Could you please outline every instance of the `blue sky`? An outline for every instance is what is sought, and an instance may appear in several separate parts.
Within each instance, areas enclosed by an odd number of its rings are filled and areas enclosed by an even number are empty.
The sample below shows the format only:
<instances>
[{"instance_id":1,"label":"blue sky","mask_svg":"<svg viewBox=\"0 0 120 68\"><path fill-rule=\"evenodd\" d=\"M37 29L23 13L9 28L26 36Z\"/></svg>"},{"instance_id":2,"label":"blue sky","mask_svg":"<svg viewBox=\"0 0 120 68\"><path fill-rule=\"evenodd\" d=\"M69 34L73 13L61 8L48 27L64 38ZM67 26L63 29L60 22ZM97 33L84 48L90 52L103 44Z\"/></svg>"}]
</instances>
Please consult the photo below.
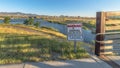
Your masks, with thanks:
<instances>
[{"instance_id":1,"label":"blue sky","mask_svg":"<svg viewBox=\"0 0 120 68\"><path fill-rule=\"evenodd\" d=\"M62 15L77 16L87 16L91 17L90 16L94 17L96 14L96 12L101 11L120 11L120 0L0 0L0 12L18 12L29 13L33 13L41 15L58 15L56 16Z\"/></svg>"}]
</instances>

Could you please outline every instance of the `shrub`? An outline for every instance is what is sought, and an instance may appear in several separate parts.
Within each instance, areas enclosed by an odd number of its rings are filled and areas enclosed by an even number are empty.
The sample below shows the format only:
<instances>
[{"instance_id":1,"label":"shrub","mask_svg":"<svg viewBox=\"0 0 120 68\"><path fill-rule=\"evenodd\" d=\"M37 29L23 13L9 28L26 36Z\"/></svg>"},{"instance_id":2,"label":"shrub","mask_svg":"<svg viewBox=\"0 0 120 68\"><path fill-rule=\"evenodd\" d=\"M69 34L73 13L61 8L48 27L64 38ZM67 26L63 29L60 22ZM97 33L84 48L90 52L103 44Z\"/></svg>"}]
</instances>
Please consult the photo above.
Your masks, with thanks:
<instances>
[{"instance_id":1,"label":"shrub","mask_svg":"<svg viewBox=\"0 0 120 68\"><path fill-rule=\"evenodd\" d=\"M10 17L5 17L4 19L4 23L7 24L11 23L10 22Z\"/></svg>"},{"instance_id":2,"label":"shrub","mask_svg":"<svg viewBox=\"0 0 120 68\"><path fill-rule=\"evenodd\" d=\"M30 19L26 19L23 24L28 25L33 25L34 23L34 18L28 18Z\"/></svg>"},{"instance_id":3,"label":"shrub","mask_svg":"<svg viewBox=\"0 0 120 68\"><path fill-rule=\"evenodd\" d=\"M40 22L36 22L35 24L34 22L34 26L38 28L40 26Z\"/></svg>"}]
</instances>

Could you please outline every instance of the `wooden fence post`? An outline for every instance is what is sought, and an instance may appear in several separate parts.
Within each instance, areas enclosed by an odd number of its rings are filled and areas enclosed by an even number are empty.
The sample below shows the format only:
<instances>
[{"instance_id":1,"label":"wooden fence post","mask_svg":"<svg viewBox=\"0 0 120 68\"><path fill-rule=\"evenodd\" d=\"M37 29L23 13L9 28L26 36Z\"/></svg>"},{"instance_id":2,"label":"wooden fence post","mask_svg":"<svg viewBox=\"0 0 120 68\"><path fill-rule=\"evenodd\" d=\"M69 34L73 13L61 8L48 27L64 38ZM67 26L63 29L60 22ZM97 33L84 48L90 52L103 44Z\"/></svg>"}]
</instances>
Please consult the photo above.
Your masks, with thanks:
<instances>
[{"instance_id":1,"label":"wooden fence post","mask_svg":"<svg viewBox=\"0 0 120 68\"><path fill-rule=\"evenodd\" d=\"M97 12L96 19L96 34L101 33L105 33L105 12ZM104 51L104 44L96 41L103 41L104 39L104 34L99 34L101 35L96 35L95 49L95 54L98 56L102 55Z\"/></svg>"}]
</instances>

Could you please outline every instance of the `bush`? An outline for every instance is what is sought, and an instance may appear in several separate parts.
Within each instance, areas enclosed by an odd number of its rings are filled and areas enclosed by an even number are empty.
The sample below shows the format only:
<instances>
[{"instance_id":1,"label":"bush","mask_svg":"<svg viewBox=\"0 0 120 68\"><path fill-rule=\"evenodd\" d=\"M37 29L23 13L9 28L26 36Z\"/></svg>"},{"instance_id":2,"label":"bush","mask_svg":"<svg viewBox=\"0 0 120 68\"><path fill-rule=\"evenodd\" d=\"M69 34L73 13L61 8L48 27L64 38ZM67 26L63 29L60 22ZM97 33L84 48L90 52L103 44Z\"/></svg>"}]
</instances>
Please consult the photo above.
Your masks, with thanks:
<instances>
[{"instance_id":1,"label":"bush","mask_svg":"<svg viewBox=\"0 0 120 68\"><path fill-rule=\"evenodd\" d=\"M10 17L5 17L4 19L4 23L7 24L11 23L10 22Z\"/></svg>"},{"instance_id":2,"label":"bush","mask_svg":"<svg viewBox=\"0 0 120 68\"><path fill-rule=\"evenodd\" d=\"M28 25L33 25L34 23L34 18L28 18L30 19L26 19L23 24Z\"/></svg>"},{"instance_id":3,"label":"bush","mask_svg":"<svg viewBox=\"0 0 120 68\"><path fill-rule=\"evenodd\" d=\"M40 26L40 22L36 22L35 24L34 22L34 26L38 28Z\"/></svg>"}]
</instances>

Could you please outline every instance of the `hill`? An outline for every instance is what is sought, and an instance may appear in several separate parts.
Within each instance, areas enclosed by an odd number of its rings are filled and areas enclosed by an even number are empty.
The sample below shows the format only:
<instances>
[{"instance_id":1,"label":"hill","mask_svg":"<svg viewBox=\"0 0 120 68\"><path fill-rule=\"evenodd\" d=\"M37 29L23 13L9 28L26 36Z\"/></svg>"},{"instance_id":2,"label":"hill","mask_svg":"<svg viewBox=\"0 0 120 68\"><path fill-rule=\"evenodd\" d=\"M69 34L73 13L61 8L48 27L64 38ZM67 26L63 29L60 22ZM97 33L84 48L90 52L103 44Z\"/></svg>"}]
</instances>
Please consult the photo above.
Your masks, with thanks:
<instances>
[{"instance_id":1,"label":"hill","mask_svg":"<svg viewBox=\"0 0 120 68\"><path fill-rule=\"evenodd\" d=\"M23 16L21 15L32 16L36 16L37 14L26 13L18 12L0 12L0 16L9 16L16 15L20 15Z\"/></svg>"}]
</instances>

